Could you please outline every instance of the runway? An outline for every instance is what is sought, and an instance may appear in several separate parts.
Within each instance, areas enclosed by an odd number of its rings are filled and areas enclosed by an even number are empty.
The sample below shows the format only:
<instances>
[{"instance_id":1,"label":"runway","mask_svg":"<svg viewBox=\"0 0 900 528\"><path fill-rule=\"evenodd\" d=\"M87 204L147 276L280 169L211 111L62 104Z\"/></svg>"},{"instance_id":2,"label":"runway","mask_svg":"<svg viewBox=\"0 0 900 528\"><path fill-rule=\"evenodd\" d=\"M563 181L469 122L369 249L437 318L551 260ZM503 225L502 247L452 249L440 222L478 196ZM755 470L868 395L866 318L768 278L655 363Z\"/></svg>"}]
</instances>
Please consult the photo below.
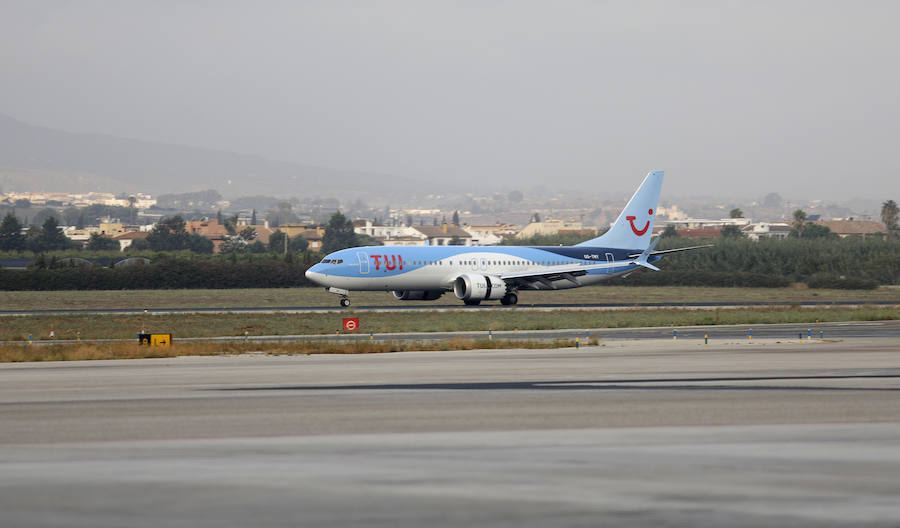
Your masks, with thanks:
<instances>
[{"instance_id":1,"label":"runway","mask_svg":"<svg viewBox=\"0 0 900 528\"><path fill-rule=\"evenodd\" d=\"M639 302L617 303L572 303L520 304L513 307L508 307L493 303L474 306L468 306L458 303L436 302L411 302L407 305L354 305L348 309L337 306L282 306L260 307L217 307L167 308L163 307L149 308L66 309L12 310L0 310L0 315L22 316L28 315L77 314L92 315L149 313L154 314L213 313L298 313L393 312L428 311L516 310L615 310L641 308L660 308L727 309L754 307L792 307L797 306L809 308L820 307L898 306L900 301L871 300L873 301L799 301L705 302Z\"/></svg>"},{"instance_id":2,"label":"runway","mask_svg":"<svg viewBox=\"0 0 900 528\"><path fill-rule=\"evenodd\" d=\"M370 355L224 357L0 365L0 510L8 526L549 526L788 526L897 526L900 502L900 340L896 337L853 337L842 341L806 344L782 342L699 344L666 339L618 340L580 349L422 352Z\"/></svg>"}]
</instances>

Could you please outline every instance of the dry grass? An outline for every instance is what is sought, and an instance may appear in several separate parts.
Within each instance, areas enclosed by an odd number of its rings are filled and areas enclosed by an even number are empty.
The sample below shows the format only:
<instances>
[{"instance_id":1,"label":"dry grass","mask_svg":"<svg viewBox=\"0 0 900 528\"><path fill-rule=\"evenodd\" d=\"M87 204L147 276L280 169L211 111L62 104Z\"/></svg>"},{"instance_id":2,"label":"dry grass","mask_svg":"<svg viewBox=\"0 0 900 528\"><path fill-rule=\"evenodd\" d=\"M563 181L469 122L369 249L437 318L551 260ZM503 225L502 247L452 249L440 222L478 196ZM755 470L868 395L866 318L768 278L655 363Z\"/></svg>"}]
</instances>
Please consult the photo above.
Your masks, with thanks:
<instances>
[{"instance_id":1,"label":"dry grass","mask_svg":"<svg viewBox=\"0 0 900 528\"><path fill-rule=\"evenodd\" d=\"M575 340L497 340L449 339L451 340L414 342L404 341L338 343L324 342L233 343L201 342L177 343L169 347L150 347L124 342L94 344L90 343L42 345L0 345L0 362L78 361L91 360L156 358L167 358L183 356L205 356L236 355L254 353L273 355L346 354L367 354L418 351L530 348L534 349L575 347ZM597 344L596 339L581 344Z\"/></svg>"},{"instance_id":2,"label":"dry grass","mask_svg":"<svg viewBox=\"0 0 900 528\"><path fill-rule=\"evenodd\" d=\"M661 326L786 323L889 320L900 319L900 307L844 307L800 308L785 307L700 310L675 308L659 309L632 309L608 311L590 310L565 310L537 311L516 309L470 310L455 312L420 311L341 313L218 313L142 315L67 315L0 316L0 341L27 341L29 333L37 340L47 340L50 329L54 330L57 339L75 339L79 334L82 339L134 339L141 328L152 333L172 333L175 338L233 336L252 335L300 335L331 334L341 327L342 317L360 317L361 333L434 332L506 330L545 330L567 328L619 328Z\"/></svg>"}]
</instances>

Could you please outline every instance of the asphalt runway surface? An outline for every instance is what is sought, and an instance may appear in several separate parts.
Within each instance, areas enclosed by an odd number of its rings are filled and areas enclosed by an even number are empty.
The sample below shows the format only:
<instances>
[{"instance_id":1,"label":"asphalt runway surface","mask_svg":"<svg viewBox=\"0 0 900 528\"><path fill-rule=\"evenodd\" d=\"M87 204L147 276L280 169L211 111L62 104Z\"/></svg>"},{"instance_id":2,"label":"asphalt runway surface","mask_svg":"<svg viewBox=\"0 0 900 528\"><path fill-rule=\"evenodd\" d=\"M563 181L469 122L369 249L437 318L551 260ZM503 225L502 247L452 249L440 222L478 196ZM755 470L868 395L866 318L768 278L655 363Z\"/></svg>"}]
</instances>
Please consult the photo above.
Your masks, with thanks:
<instances>
[{"instance_id":1,"label":"asphalt runway surface","mask_svg":"<svg viewBox=\"0 0 900 528\"><path fill-rule=\"evenodd\" d=\"M795 302L777 301L731 302L657 302L545 304L520 304L513 307L503 306L497 303L487 303L475 306L468 306L458 303L440 303L411 301L409 305L354 305L347 309L335 305L331 306L232 307L152 308L68 309L13 310L0 310L0 315L84 314L131 314L144 313L155 314L188 313L277 313L356 312L454 311L467 310L610 310L640 308L692 308L696 309L799 306L804 307L829 307L896 306L899 301L809 301Z\"/></svg>"},{"instance_id":2,"label":"asphalt runway surface","mask_svg":"<svg viewBox=\"0 0 900 528\"><path fill-rule=\"evenodd\" d=\"M900 486L900 338L888 336L805 343L762 340L710 344L667 339L620 340L578 349L411 352L373 355L245 356L0 365L0 509L3 526L584 526L898 526Z\"/></svg>"}]
</instances>

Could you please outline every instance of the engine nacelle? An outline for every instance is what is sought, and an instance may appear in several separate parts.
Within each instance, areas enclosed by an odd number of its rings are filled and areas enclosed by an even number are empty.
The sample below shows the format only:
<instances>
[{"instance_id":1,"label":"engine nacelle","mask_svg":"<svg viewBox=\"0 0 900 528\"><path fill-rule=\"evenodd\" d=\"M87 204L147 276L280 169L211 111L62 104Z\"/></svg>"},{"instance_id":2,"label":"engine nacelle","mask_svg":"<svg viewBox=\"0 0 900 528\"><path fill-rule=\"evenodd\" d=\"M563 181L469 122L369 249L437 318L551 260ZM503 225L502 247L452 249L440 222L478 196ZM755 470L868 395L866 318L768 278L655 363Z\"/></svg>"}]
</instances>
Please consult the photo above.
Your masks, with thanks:
<instances>
[{"instance_id":1,"label":"engine nacelle","mask_svg":"<svg viewBox=\"0 0 900 528\"><path fill-rule=\"evenodd\" d=\"M443 295L444 291L440 290L404 290L400 291L391 291L395 299L407 301L412 300L422 300L429 301L438 299Z\"/></svg>"},{"instance_id":2,"label":"engine nacelle","mask_svg":"<svg viewBox=\"0 0 900 528\"><path fill-rule=\"evenodd\" d=\"M453 289L457 298L465 301L470 300L476 301L485 300L496 300L502 298L507 292L506 284L502 279L493 276L473 274L463 274L456 278L454 282Z\"/></svg>"}]
</instances>

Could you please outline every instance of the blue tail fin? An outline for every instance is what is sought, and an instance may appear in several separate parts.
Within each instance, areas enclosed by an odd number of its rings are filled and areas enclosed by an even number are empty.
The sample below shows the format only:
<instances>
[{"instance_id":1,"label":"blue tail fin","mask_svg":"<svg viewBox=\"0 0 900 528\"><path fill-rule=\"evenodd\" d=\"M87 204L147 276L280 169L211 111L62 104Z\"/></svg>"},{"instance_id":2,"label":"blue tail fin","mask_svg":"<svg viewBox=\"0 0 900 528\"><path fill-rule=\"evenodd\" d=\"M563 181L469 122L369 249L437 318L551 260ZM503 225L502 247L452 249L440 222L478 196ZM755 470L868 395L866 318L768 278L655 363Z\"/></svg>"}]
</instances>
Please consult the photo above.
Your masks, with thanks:
<instances>
[{"instance_id":1,"label":"blue tail fin","mask_svg":"<svg viewBox=\"0 0 900 528\"><path fill-rule=\"evenodd\" d=\"M664 171L652 171L645 178L642 183L608 231L599 237L577 244L579 246L592 246L629 249L645 249L649 247L657 207L662 184Z\"/></svg>"}]
</instances>

